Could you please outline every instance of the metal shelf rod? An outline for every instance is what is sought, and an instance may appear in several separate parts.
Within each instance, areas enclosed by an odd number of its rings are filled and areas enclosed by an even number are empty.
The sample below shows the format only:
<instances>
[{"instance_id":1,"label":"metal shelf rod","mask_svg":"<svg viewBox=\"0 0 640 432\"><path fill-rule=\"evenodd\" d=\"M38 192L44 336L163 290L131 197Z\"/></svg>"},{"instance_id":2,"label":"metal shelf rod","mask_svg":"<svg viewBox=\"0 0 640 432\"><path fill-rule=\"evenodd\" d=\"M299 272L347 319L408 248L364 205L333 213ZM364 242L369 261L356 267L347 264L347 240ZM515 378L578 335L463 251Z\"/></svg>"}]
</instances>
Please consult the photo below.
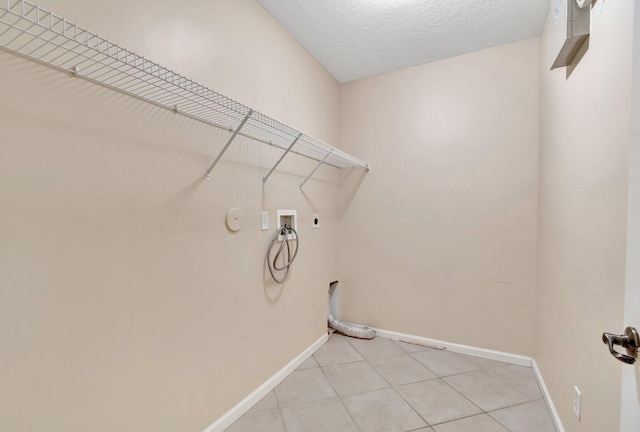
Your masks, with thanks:
<instances>
[{"instance_id":1,"label":"metal shelf rod","mask_svg":"<svg viewBox=\"0 0 640 432\"><path fill-rule=\"evenodd\" d=\"M333 150L331 150L316 166L311 172L299 186L301 190L305 184L326 160L333 152Z\"/></svg>"},{"instance_id":2,"label":"metal shelf rod","mask_svg":"<svg viewBox=\"0 0 640 432\"><path fill-rule=\"evenodd\" d=\"M227 150L238 134L242 128L246 123L254 112L250 109L248 113L234 132L216 158L206 172L205 177L207 181L211 179L210 175L212 171Z\"/></svg>"},{"instance_id":3,"label":"metal shelf rod","mask_svg":"<svg viewBox=\"0 0 640 432\"><path fill-rule=\"evenodd\" d=\"M291 144L281 156L275 164L263 179L263 186L265 185L268 180L268 179L273 172L295 145L302 135L302 133L300 133L294 140Z\"/></svg>"}]
</instances>

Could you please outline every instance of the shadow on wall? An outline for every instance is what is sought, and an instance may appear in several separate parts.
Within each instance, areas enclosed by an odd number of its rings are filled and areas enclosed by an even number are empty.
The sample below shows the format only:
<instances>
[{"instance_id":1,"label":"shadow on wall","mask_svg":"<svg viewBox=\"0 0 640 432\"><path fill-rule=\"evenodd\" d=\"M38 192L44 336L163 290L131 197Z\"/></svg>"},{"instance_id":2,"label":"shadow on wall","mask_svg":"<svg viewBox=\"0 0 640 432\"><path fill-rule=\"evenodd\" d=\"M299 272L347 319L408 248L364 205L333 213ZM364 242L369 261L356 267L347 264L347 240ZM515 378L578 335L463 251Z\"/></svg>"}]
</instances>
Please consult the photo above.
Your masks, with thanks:
<instances>
[{"instance_id":1,"label":"shadow on wall","mask_svg":"<svg viewBox=\"0 0 640 432\"><path fill-rule=\"evenodd\" d=\"M340 183L344 187L340 190L345 194L341 198L341 204L339 210L340 217L342 217L345 213L359 189L369 170L365 169L356 170L352 168Z\"/></svg>"},{"instance_id":2,"label":"shadow on wall","mask_svg":"<svg viewBox=\"0 0 640 432\"><path fill-rule=\"evenodd\" d=\"M571 64L566 67L566 78L568 79L577 67L581 60L589 49L589 43L590 39L588 37L580 48L576 54L574 59Z\"/></svg>"}]
</instances>

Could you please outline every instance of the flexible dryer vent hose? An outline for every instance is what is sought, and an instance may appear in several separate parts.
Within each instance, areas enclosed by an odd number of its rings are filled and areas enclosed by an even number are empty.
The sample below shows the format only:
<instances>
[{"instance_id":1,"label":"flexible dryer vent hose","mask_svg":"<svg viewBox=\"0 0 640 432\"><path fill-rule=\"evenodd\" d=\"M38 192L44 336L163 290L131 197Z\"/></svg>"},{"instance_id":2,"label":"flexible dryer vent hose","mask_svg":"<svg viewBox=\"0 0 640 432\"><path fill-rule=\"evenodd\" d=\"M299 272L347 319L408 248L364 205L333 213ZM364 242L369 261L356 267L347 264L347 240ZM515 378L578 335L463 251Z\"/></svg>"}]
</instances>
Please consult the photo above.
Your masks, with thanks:
<instances>
[{"instance_id":1,"label":"flexible dryer vent hose","mask_svg":"<svg viewBox=\"0 0 640 432\"><path fill-rule=\"evenodd\" d=\"M376 336L375 330L367 327L354 324L338 320L333 315L329 310L328 317L328 323L330 328L332 328L345 335L362 339L372 339Z\"/></svg>"},{"instance_id":2,"label":"flexible dryer vent hose","mask_svg":"<svg viewBox=\"0 0 640 432\"><path fill-rule=\"evenodd\" d=\"M367 327L346 322L336 319L330 305L328 313L328 324L330 328L332 328L345 335L362 339L372 339L376 336L375 330ZM330 293L332 294L337 286L337 281L330 283Z\"/></svg>"}]
</instances>

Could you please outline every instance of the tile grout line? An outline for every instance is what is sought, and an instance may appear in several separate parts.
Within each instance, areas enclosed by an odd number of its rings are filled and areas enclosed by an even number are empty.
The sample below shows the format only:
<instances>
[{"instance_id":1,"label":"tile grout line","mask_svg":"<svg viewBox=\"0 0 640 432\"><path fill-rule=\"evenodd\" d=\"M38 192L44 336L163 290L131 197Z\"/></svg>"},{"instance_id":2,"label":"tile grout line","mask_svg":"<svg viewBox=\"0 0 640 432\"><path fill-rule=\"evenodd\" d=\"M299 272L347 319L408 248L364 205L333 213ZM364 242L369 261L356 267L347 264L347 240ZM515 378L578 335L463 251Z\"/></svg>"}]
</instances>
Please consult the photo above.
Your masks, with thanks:
<instances>
[{"instance_id":1,"label":"tile grout line","mask_svg":"<svg viewBox=\"0 0 640 432\"><path fill-rule=\"evenodd\" d=\"M528 395L514 387L511 383L506 381L500 377L495 377L495 378L510 388L528 399L528 400L524 402L495 409L496 410L486 411L479 406L445 380L444 378L455 377L487 370L496 369L511 366L518 366L533 370L532 367L523 366L506 363L499 365L495 365L487 367L481 367L468 360L467 361L479 369L472 371L443 376L438 376L438 379L442 381L467 400L479 409L485 414L489 415L489 412L497 411L502 409L506 409L525 404L542 400L540 399L533 399ZM467 356L466 354L452 353L451 354L463 356ZM539 391L542 392L536 379L536 385ZM507 429L507 428L491 416L490 417ZM463 417L464 419L471 416ZM422 364L417 358L416 360ZM428 381L429 380L424 380L421 382ZM447 350L441 350L447 352Z\"/></svg>"},{"instance_id":2,"label":"tile grout line","mask_svg":"<svg viewBox=\"0 0 640 432\"><path fill-rule=\"evenodd\" d=\"M376 372L389 384L391 389L403 400L418 417L424 421L428 428L432 426L416 409L413 405L410 404L396 388L397 387L392 384L378 372L374 366L367 360L367 361ZM425 366L421 364L418 360L414 359L419 364L423 366L427 370L434 375L437 380L437 375L432 371ZM405 351L400 347L397 347L405 353L400 355L408 355L412 358L414 357ZM385 357L378 357L381 358L387 358ZM395 343L394 346L398 346ZM431 381L429 380L423 380L426 381Z\"/></svg>"},{"instance_id":3,"label":"tile grout line","mask_svg":"<svg viewBox=\"0 0 640 432\"><path fill-rule=\"evenodd\" d=\"M395 386L388 381L375 367L370 361L371 359L366 357L363 353L358 350L356 346L347 339L347 342L362 356L364 361L387 383L389 387L395 394L399 396L401 400L405 402L410 409L426 424L426 427L431 427L428 421L421 416L416 410L398 391ZM377 358L386 358L390 357L411 354L404 351L400 346L398 348L404 352L396 355L388 356L382 356ZM355 394L362 394L380 390L383 389L377 389L358 393ZM426 369L437 377L431 370L426 367L427 366L422 365ZM413 430L418 430L423 427L418 428ZM342 396L339 395L339 396L342 401ZM397 347L396 343L393 345ZM344 395L347 396L352 396L350 395Z\"/></svg>"},{"instance_id":4,"label":"tile grout line","mask_svg":"<svg viewBox=\"0 0 640 432\"><path fill-rule=\"evenodd\" d=\"M421 428L412 429L408 431L405 432L414 432L419 431L425 428L426 427L419 427ZM433 431L433 428L431 426L427 425L426 428L431 429L429 430Z\"/></svg>"},{"instance_id":5,"label":"tile grout line","mask_svg":"<svg viewBox=\"0 0 640 432\"><path fill-rule=\"evenodd\" d=\"M288 432L288 427L287 429L286 423L284 417L282 413L282 408L280 407L280 403L277 396L274 388L272 391L275 399L278 411L278 413L282 422L284 432Z\"/></svg>"},{"instance_id":6,"label":"tile grout line","mask_svg":"<svg viewBox=\"0 0 640 432\"><path fill-rule=\"evenodd\" d=\"M468 415L455 419L433 424L431 427L439 426L448 424L449 423L453 423L462 420L474 417L481 416L485 415L490 417L493 420L496 420L489 416L488 412L483 412L470 415ZM508 428L504 428L508 430L507 431L511 432ZM503 428L504 426L498 422Z\"/></svg>"},{"instance_id":7,"label":"tile grout line","mask_svg":"<svg viewBox=\"0 0 640 432\"><path fill-rule=\"evenodd\" d=\"M354 425L356 427L357 431L362 432L361 428L351 414L351 413L346 406L340 395L331 381L327 376L323 368L318 361L318 366L320 369L323 375L334 391L338 399ZM325 343L329 343L329 339L328 341ZM352 363L354 362L349 362Z\"/></svg>"},{"instance_id":8,"label":"tile grout line","mask_svg":"<svg viewBox=\"0 0 640 432\"><path fill-rule=\"evenodd\" d=\"M344 402L331 381L327 376L324 369L324 366L320 364L320 361L316 358L315 353L310 357L313 357L318 366L317 367L320 371L333 390L336 396L335 398L331 398L323 399L322 400L338 399L356 428L358 432L363 432L347 408ZM285 429L285 432L288 432L282 415L281 408L279 408L279 413L283 420L283 425ZM298 404L290 405L291 406L297 406L309 403L317 402L319 401L311 401L309 402L303 402ZM357 360L344 363L337 363L337 365L342 364L354 363L362 360ZM329 339L322 345L324 346L329 343L332 334L329 335ZM276 396L276 400L279 406L279 403ZM335 364L330 365L325 366L334 366ZM313 370L314 368L308 368ZM275 394L275 388L274 391Z\"/></svg>"},{"instance_id":9,"label":"tile grout line","mask_svg":"<svg viewBox=\"0 0 640 432\"><path fill-rule=\"evenodd\" d=\"M545 402L541 399L536 399L538 400L532 400L516 404L510 405L506 407L502 408L498 408L494 410L489 411L485 412L488 414L503 410L525 405L540 402Z\"/></svg>"},{"instance_id":10,"label":"tile grout line","mask_svg":"<svg viewBox=\"0 0 640 432\"><path fill-rule=\"evenodd\" d=\"M499 408L491 411L486 411L479 406L445 380L443 379L445 378L475 373L485 370L508 366L510 364L506 364L498 366L493 366L486 368L482 368L474 364L471 365L479 368L474 371L470 371L457 374L442 376L437 376L437 379L445 384L481 411L481 413L462 417L445 422L437 423L429 426L433 426L455 421L475 416L484 414L488 415L497 422L489 413L495 411L537 401L535 400L529 400L522 403ZM510 383L505 383L522 395L529 399L529 396L517 390ZM431 381L433 380L423 380L418 382L422 382ZM504 381L500 378L495 378L498 379L504 383ZM461 355L457 353L453 353L451 354ZM500 424L508 430L505 426L498 422ZM416 361L420 362L417 358ZM413 382L408 384L414 384Z\"/></svg>"},{"instance_id":11,"label":"tile grout line","mask_svg":"<svg viewBox=\"0 0 640 432\"><path fill-rule=\"evenodd\" d=\"M411 405L398 390L394 387L394 390L407 405L428 425L426 426L432 428L432 426L416 409L416 408Z\"/></svg>"},{"instance_id":12,"label":"tile grout line","mask_svg":"<svg viewBox=\"0 0 640 432\"><path fill-rule=\"evenodd\" d=\"M538 400L539 399L532 399L527 395L523 392L520 391L516 388L510 383L506 381L499 377L491 377L490 377L500 381L501 383L515 391L523 396L528 399L526 402L516 404L507 406L490 411L496 411L496 410L508 408L526 403L531 402ZM476 373L480 371L487 370L485 369L480 369L480 370L468 372L461 374L448 376L443 378L450 378L448 377L458 376ZM473 403L471 400L459 391L452 385L443 379L444 382L448 384L448 385ZM484 410L476 404L474 403L479 408L484 412L490 412Z\"/></svg>"},{"instance_id":13,"label":"tile grout line","mask_svg":"<svg viewBox=\"0 0 640 432\"><path fill-rule=\"evenodd\" d=\"M542 399L544 399L543 393L537 380L533 374L533 370L530 366L528 369L531 369L532 374L533 382L535 382L537 388L541 396L539 399L533 399L528 395L521 391L506 380L501 377L496 378L498 379L505 384L509 386L524 396L529 399L530 402L535 401ZM501 367L509 366L510 365L505 365ZM519 365L514 365L517 366Z\"/></svg>"},{"instance_id":14,"label":"tile grout line","mask_svg":"<svg viewBox=\"0 0 640 432\"><path fill-rule=\"evenodd\" d=\"M486 411L484 410L475 403L472 401L467 397L456 389L443 379L439 378L441 382L442 382L465 399L466 400L481 411L481 415L482 413L486 414ZM475 415L471 415L463 417L461 418L466 418L471 417L479 414L473 414ZM438 423L436 424L441 424L446 422L440 422L442 423Z\"/></svg>"},{"instance_id":15,"label":"tile grout line","mask_svg":"<svg viewBox=\"0 0 640 432\"><path fill-rule=\"evenodd\" d=\"M411 409L418 417L424 421L427 427L431 427L430 423L403 397L393 384L392 384L381 374L376 370L375 366L371 364L370 359L368 359L358 351L354 345L354 349L360 353L365 359L370 366L375 370L390 387ZM432 371L425 366L421 364L417 359L413 359L424 367L436 377L438 376ZM405 354L398 354L401 355L410 354L403 350L402 347L398 347L396 343L393 345L397 347L402 350ZM387 358L385 357L378 357L381 358ZM386 357L391 357L390 355ZM409 356L412 358L414 356Z\"/></svg>"},{"instance_id":16,"label":"tile grout line","mask_svg":"<svg viewBox=\"0 0 640 432\"><path fill-rule=\"evenodd\" d=\"M294 407L312 403L321 401L326 400L334 399L338 397L340 397L339 396L333 387L330 382L329 383L334 391L335 395L335 396L328 397L326 398L306 401L293 403L283 406L279 407L279 409ZM306 371L316 369L315 367L313 368L303 369L299 371ZM297 369L292 372L292 373L298 371ZM324 371L321 371L323 374L324 376Z\"/></svg>"},{"instance_id":17,"label":"tile grout line","mask_svg":"<svg viewBox=\"0 0 640 432\"><path fill-rule=\"evenodd\" d=\"M483 409L476 404L450 384L442 379L443 383L444 382L450 387L482 411L483 414L488 414L493 420L493 418L489 413L505 409L511 408L522 405L539 401L537 400L530 400L523 402L498 408L494 410L487 411ZM529 397L521 392L518 392L526 397L529 398ZM507 428L499 422L503 427ZM509 383L508 386L512 387ZM518 389L513 389L516 390Z\"/></svg>"}]
</instances>

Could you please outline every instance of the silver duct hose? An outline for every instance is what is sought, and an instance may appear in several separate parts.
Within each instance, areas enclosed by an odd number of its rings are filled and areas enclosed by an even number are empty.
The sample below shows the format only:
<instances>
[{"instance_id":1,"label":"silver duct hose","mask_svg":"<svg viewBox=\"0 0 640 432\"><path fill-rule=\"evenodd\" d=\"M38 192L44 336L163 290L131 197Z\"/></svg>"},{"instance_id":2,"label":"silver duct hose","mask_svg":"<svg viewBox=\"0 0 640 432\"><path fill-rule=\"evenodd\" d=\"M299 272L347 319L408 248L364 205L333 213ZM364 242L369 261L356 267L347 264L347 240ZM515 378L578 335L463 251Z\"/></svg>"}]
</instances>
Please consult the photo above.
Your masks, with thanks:
<instances>
[{"instance_id":1,"label":"silver duct hose","mask_svg":"<svg viewBox=\"0 0 640 432\"><path fill-rule=\"evenodd\" d=\"M328 313L328 326L345 335L362 339L373 339L376 334L375 330L367 327L346 322L336 319L330 306ZM330 292L334 291L337 285L337 282L330 283Z\"/></svg>"},{"instance_id":2,"label":"silver duct hose","mask_svg":"<svg viewBox=\"0 0 640 432\"><path fill-rule=\"evenodd\" d=\"M341 321L335 318L329 310L328 317L328 323L330 328L332 328L345 335L362 339L372 339L376 336L375 330L367 327Z\"/></svg>"},{"instance_id":3,"label":"silver duct hose","mask_svg":"<svg viewBox=\"0 0 640 432\"><path fill-rule=\"evenodd\" d=\"M290 268L296 257L299 249L299 238L296 230L290 226L285 225L278 230L277 230L269 245L267 252L267 262L270 273L273 279L279 284L284 283L287 279L289 274ZM280 234L284 237L281 244L272 260L271 257L272 250ZM293 254L291 254L291 248L289 244L290 240L287 238L290 233L295 237L295 248ZM277 272L285 271L281 278L275 275ZM278 265L278 260L281 256L283 260L283 265Z\"/></svg>"}]
</instances>

